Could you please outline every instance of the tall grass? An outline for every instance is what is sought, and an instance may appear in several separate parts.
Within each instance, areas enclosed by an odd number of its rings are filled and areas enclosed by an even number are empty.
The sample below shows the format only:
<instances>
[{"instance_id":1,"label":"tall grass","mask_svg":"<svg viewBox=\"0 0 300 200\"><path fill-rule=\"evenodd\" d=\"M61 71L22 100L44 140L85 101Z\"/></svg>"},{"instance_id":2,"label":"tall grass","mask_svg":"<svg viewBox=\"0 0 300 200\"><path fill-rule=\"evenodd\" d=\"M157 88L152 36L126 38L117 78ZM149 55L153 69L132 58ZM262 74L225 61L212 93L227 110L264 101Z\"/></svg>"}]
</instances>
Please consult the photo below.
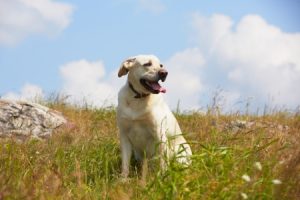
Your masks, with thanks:
<instances>
[{"instance_id":1,"label":"tall grass","mask_svg":"<svg viewBox=\"0 0 300 200\"><path fill-rule=\"evenodd\" d=\"M120 181L120 151L114 109L102 109L78 108L59 103L50 103L49 106L64 113L76 126L71 129L59 129L51 139L45 141L29 140L23 143L12 140L0 140L0 199L247 199L300 199L300 117L279 112L261 116L228 114L215 116L209 113L204 115L199 113L181 114L177 113L176 116L185 136L193 149L192 165L188 167L179 166L176 162L171 162L167 171L162 173L155 161L149 161L149 171L144 182L139 172L139 166L133 161L129 181L125 182ZM236 131L226 128L226 124L238 119L255 122L254 126Z\"/></svg>"}]
</instances>

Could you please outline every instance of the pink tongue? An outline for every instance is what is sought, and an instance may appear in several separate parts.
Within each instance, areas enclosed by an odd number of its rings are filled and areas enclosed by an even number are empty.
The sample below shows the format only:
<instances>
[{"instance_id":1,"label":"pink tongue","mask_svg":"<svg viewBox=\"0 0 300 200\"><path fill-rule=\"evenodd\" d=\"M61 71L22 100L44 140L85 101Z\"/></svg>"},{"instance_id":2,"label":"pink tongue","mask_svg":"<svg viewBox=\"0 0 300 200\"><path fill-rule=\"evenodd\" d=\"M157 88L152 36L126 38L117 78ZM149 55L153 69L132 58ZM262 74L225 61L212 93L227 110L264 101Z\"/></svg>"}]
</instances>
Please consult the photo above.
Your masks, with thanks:
<instances>
[{"instance_id":1,"label":"pink tongue","mask_svg":"<svg viewBox=\"0 0 300 200\"><path fill-rule=\"evenodd\" d=\"M166 89L162 87L161 87L159 91L163 93L166 93Z\"/></svg>"},{"instance_id":2,"label":"pink tongue","mask_svg":"<svg viewBox=\"0 0 300 200\"><path fill-rule=\"evenodd\" d=\"M158 90L159 92L166 93L166 89L162 87L157 83L156 82L152 82L151 85L154 90Z\"/></svg>"}]
</instances>

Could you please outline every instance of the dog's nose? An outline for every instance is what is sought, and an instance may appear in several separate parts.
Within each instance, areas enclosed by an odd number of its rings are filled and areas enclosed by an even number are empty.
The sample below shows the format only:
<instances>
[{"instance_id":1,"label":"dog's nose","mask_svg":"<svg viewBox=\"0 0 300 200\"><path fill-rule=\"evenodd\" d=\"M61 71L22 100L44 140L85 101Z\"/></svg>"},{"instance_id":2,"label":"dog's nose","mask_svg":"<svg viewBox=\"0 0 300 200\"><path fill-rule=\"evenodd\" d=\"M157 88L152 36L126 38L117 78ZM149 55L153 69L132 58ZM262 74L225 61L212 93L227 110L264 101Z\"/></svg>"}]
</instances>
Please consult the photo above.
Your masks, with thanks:
<instances>
[{"instance_id":1,"label":"dog's nose","mask_svg":"<svg viewBox=\"0 0 300 200\"><path fill-rule=\"evenodd\" d=\"M163 69L158 72L159 78L163 81L165 81L166 78L168 74L169 73L165 70Z\"/></svg>"}]
</instances>

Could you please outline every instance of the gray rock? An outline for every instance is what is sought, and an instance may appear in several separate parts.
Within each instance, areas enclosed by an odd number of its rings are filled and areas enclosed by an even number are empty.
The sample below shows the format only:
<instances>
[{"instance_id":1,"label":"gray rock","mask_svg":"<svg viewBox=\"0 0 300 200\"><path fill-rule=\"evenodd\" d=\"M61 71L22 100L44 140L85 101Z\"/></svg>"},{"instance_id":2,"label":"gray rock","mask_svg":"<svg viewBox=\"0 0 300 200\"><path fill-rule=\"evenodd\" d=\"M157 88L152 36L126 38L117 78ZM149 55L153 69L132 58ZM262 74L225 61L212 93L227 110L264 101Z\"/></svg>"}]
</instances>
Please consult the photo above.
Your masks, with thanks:
<instances>
[{"instance_id":1,"label":"gray rock","mask_svg":"<svg viewBox=\"0 0 300 200\"><path fill-rule=\"evenodd\" d=\"M21 101L16 101L0 100L0 137L4 138L9 137L14 137L23 140L31 137L40 139L47 138L51 136L54 130L67 123L66 119L61 113L36 103L32 103Z\"/></svg>"},{"instance_id":2,"label":"gray rock","mask_svg":"<svg viewBox=\"0 0 300 200\"><path fill-rule=\"evenodd\" d=\"M255 123L254 122L250 122L243 120L235 119L237 120L232 121L228 124L225 126L225 130L229 131L233 133L236 133L240 131L245 129L249 129L255 125Z\"/></svg>"}]
</instances>

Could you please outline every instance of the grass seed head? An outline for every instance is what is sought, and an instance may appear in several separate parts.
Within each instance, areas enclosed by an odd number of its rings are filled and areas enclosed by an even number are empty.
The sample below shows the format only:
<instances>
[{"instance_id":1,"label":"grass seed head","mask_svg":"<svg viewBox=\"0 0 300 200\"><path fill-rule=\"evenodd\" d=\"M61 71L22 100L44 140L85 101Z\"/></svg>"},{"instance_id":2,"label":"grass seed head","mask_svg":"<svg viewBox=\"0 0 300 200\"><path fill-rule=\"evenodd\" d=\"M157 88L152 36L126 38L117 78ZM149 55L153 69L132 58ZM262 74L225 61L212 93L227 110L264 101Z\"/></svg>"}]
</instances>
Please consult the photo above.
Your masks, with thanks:
<instances>
[{"instance_id":1,"label":"grass seed head","mask_svg":"<svg viewBox=\"0 0 300 200\"><path fill-rule=\"evenodd\" d=\"M254 165L255 168L260 171L262 170L262 166L260 162L255 162Z\"/></svg>"},{"instance_id":2,"label":"grass seed head","mask_svg":"<svg viewBox=\"0 0 300 200\"><path fill-rule=\"evenodd\" d=\"M274 185L278 185L282 184L281 180L277 179L273 179L272 182Z\"/></svg>"},{"instance_id":3,"label":"grass seed head","mask_svg":"<svg viewBox=\"0 0 300 200\"><path fill-rule=\"evenodd\" d=\"M251 180L250 176L246 174L245 173L242 177L243 180L247 182L250 182Z\"/></svg>"},{"instance_id":4,"label":"grass seed head","mask_svg":"<svg viewBox=\"0 0 300 200\"><path fill-rule=\"evenodd\" d=\"M242 192L241 194L240 192L241 197L244 199L248 199L248 195L247 194Z\"/></svg>"}]
</instances>

